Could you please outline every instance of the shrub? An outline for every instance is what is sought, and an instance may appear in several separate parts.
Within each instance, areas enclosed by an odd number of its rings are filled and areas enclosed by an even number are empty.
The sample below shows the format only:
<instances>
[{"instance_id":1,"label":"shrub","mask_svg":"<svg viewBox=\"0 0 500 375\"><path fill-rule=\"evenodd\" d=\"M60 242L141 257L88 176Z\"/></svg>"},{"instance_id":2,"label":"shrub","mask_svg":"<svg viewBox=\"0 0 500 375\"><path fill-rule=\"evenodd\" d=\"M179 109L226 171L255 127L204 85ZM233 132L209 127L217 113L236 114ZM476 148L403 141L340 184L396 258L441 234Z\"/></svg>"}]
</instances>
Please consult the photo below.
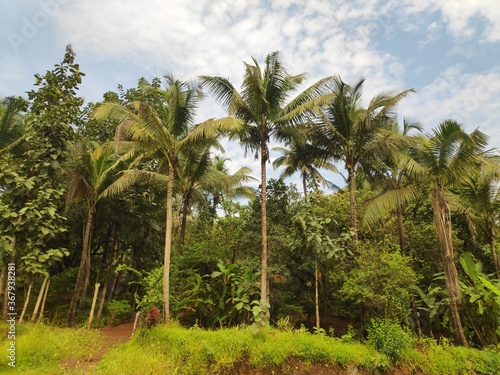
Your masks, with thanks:
<instances>
[{"instance_id":1,"label":"shrub","mask_svg":"<svg viewBox=\"0 0 500 375\"><path fill-rule=\"evenodd\" d=\"M158 322L160 318L160 310L156 307L151 307L144 312L141 321L141 325L144 327L149 328L153 328Z\"/></svg>"},{"instance_id":2,"label":"shrub","mask_svg":"<svg viewBox=\"0 0 500 375\"><path fill-rule=\"evenodd\" d=\"M128 302L124 300L111 300L106 306L107 314L107 318L106 320L108 325L117 325L125 322L129 320L132 312L132 308Z\"/></svg>"},{"instance_id":3,"label":"shrub","mask_svg":"<svg viewBox=\"0 0 500 375\"><path fill-rule=\"evenodd\" d=\"M409 332L403 329L398 323L386 318L387 319L372 319L370 326L367 330L368 332L368 342L378 351L388 356L391 360L395 361L399 359L405 348L411 346L413 339Z\"/></svg>"}]
</instances>

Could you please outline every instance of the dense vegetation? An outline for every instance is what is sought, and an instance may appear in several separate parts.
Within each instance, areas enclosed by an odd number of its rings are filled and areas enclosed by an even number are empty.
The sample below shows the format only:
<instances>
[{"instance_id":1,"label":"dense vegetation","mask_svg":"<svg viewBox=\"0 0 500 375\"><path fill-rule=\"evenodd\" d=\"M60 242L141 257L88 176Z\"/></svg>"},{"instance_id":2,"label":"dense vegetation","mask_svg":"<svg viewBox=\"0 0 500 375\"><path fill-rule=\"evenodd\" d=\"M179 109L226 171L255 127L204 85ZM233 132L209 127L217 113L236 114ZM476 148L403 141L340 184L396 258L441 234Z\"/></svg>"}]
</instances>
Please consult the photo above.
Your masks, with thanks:
<instances>
[{"instance_id":1,"label":"dense vegetation","mask_svg":"<svg viewBox=\"0 0 500 375\"><path fill-rule=\"evenodd\" d=\"M225 78L208 76L184 82L171 75L149 82L140 78L137 87L104 93L102 102L84 104L77 91L83 75L69 46L62 63L36 78L37 90L29 91L28 98L4 97L0 107L0 212L1 286L4 319L8 311L7 263L16 264L16 302L20 320L43 320L58 325L86 324L95 284L100 283L94 325L103 326L129 319L132 310L143 311L143 326L174 319L186 326L217 328L254 324L256 329L283 322L324 335L366 338L383 318L419 336L440 337L465 346L496 347L500 336L500 264L497 253L498 216L500 212L498 155L488 150L487 136L478 130L468 133L454 119L446 119L425 134L418 123L397 120L396 105L413 91L382 92L371 98L362 98L363 79L350 85L337 76L326 77L299 93L295 92L306 76L288 74L277 51L268 55L262 68L256 60L246 65L241 91ZM260 160L259 189L249 187L256 179L247 167L231 172L222 145L226 136ZM227 117L195 123L197 106L206 95L213 95L227 111ZM344 167L346 187L338 188L328 181L328 174L335 172ZM301 174L301 191L282 180L295 172ZM282 171L282 179L267 179L269 161ZM270 160L269 143L279 141L280 159ZM168 334L160 329L157 340L167 339ZM230 330L233 340L241 336Z\"/></svg>"}]
</instances>

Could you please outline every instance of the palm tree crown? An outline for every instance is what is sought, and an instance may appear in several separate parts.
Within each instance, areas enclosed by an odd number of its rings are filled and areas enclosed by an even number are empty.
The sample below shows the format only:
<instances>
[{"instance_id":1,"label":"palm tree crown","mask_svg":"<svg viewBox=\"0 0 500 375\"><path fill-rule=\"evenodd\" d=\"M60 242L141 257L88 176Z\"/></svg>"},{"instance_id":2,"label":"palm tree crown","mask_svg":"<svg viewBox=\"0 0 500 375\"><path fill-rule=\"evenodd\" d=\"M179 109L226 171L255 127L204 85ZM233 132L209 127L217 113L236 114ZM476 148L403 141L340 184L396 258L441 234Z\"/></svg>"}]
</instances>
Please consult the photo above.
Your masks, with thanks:
<instances>
[{"instance_id":1,"label":"palm tree crown","mask_svg":"<svg viewBox=\"0 0 500 375\"><path fill-rule=\"evenodd\" d=\"M318 120L312 129L319 144L331 159L343 162L348 175L347 179L350 195L351 225L355 233L356 241L358 228L355 201L355 189L356 169L363 163L369 163L375 156L375 150L380 149L384 139L380 137L382 127L388 118L394 117L393 109L412 89L402 91L398 93L393 91L381 92L373 97L366 108L363 106L362 91L364 79L360 80L353 85L349 85L343 82L341 78L337 76L333 80L332 90L333 98L330 103L321 107Z\"/></svg>"}]
</instances>

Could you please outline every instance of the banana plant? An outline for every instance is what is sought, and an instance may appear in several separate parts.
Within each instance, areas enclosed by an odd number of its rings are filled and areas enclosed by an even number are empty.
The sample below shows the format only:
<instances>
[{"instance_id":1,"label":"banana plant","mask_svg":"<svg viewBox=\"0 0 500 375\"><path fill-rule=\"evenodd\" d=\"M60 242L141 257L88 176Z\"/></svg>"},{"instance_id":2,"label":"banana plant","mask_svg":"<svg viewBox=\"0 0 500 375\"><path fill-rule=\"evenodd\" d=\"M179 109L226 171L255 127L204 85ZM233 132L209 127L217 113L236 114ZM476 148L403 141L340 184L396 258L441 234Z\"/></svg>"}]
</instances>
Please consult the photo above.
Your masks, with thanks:
<instances>
[{"instance_id":1,"label":"banana plant","mask_svg":"<svg viewBox=\"0 0 500 375\"><path fill-rule=\"evenodd\" d=\"M482 346L493 344L498 344L500 339L500 282L491 275L484 274L481 262L475 262L472 254L466 252L460 257L460 262L467 277L460 282L461 289L466 301L463 307L474 333Z\"/></svg>"}]
</instances>

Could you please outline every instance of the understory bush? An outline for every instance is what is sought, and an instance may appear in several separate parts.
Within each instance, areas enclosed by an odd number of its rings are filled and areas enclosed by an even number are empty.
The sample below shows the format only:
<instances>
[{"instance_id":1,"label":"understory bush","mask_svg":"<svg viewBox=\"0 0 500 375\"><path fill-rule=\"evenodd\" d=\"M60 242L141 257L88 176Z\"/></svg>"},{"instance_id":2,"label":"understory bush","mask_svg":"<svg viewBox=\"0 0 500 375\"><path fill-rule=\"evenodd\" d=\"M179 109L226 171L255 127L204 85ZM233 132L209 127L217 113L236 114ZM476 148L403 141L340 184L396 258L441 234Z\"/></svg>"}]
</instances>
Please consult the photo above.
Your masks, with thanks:
<instances>
[{"instance_id":1,"label":"understory bush","mask_svg":"<svg viewBox=\"0 0 500 375\"><path fill-rule=\"evenodd\" d=\"M132 311L132 307L130 305L128 301L122 300L111 300L106 306L107 315L106 316L106 321L107 325L113 326L129 321L131 316Z\"/></svg>"},{"instance_id":2,"label":"understory bush","mask_svg":"<svg viewBox=\"0 0 500 375\"><path fill-rule=\"evenodd\" d=\"M399 359L405 349L411 346L414 340L409 332L401 327L400 324L390 319L384 318L386 319L372 319L370 325L367 329L368 335L368 342L378 351L388 356L391 360L395 361Z\"/></svg>"}]
</instances>

